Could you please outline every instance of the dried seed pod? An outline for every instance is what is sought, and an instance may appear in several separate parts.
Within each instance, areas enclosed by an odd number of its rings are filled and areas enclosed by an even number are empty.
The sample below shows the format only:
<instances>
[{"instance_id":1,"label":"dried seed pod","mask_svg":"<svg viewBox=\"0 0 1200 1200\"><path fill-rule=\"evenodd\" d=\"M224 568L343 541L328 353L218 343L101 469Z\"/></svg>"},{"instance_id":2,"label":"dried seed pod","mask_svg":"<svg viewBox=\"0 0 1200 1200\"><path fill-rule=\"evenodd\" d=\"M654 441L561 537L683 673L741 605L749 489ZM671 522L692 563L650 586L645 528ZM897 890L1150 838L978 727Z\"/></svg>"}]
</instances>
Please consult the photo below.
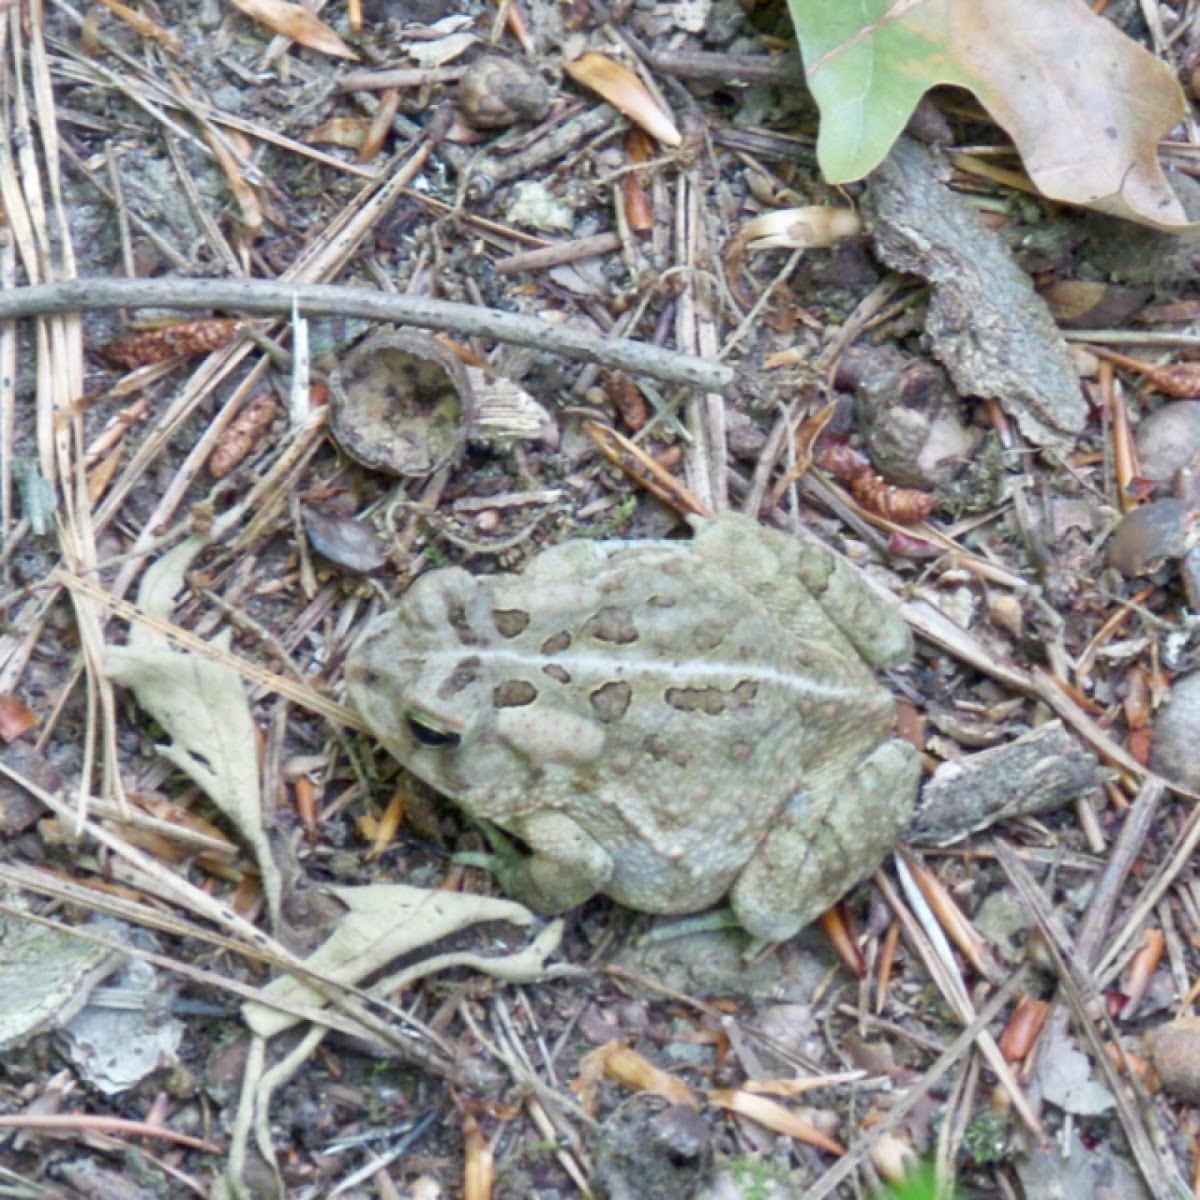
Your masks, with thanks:
<instances>
[{"instance_id":1,"label":"dried seed pod","mask_svg":"<svg viewBox=\"0 0 1200 1200\"><path fill-rule=\"evenodd\" d=\"M222 479L244 460L264 434L268 431L279 409L273 393L267 388L254 395L235 417L206 463L213 479Z\"/></svg>"},{"instance_id":2,"label":"dried seed pod","mask_svg":"<svg viewBox=\"0 0 1200 1200\"><path fill-rule=\"evenodd\" d=\"M463 120L477 129L503 128L521 122L533 122L543 119L551 104L551 93L548 86L532 67L520 61L498 56L486 56L472 65L459 83L457 95L458 107Z\"/></svg>"},{"instance_id":3,"label":"dried seed pod","mask_svg":"<svg viewBox=\"0 0 1200 1200\"><path fill-rule=\"evenodd\" d=\"M344 451L368 467L400 476L425 476L454 459L461 452L473 414L473 393L466 370L456 355L434 337L418 330L400 330L367 338L335 370L330 378L332 432Z\"/></svg>"},{"instance_id":4,"label":"dried seed pod","mask_svg":"<svg viewBox=\"0 0 1200 1200\"><path fill-rule=\"evenodd\" d=\"M1046 1002L1024 995L1017 1005L999 1041L999 1049L1007 1062L1019 1062L1026 1058L1035 1046L1050 1013L1050 1006Z\"/></svg>"},{"instance_id":5,"label":"dried seed pod","mask_svg":"<svg viewBox=\"0 0 1200 1200\"><path fill-rule=\"evenodd\" d=\"M113 340L103 350L111 360L128 370L133 370L178 356L192 356L213 351L222 347L231 339L241 323L237 318L212 318L205 320L175 323L126 333Z\"/></svg>"},{"instance_id":6,"label":"dried seed pod","mask_svg":"<svg viewBox=\"0 0 1200 1200\"><path fill-rule=\"evenodd\" d=\"M846 484L854 497L865 509L897 524L904 525L920 523L933 512L937 504L936 497L918 490L889 484L876 474L867 460L850 446L834 444L824 448L817 459L818 465Z\"/></svg>"}]
</instances>

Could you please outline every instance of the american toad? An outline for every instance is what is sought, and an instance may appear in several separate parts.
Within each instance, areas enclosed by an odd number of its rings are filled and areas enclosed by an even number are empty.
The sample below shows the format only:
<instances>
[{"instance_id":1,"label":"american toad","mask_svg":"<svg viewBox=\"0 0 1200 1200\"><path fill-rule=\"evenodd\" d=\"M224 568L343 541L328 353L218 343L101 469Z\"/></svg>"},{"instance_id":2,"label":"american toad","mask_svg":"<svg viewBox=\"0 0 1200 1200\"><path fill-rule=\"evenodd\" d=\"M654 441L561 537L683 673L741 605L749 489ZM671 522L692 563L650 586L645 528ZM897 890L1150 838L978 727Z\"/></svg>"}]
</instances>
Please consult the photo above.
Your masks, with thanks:
<instances>
[{"instance_id":1,"label":"american toad","mask_svg":"<svg viewBox=\"0 0 1200 1200\"><path fill-rule=\"evenodd\" d=\"M911 634L890 606L833 555L736 515L701 521L689 542L570 541L541 553L518 575L473 576L461 568L437 569L420 578L353 648L347 667L348 695L381 741L404 765L473 814L522 839L529 851L501 877L507 890L541 912L561 912L599 891L643 912L692 913L728 894L739 921L755 936L777 941L794 933L877 867L911 814L920 769L913 748L891 736L894 705L870 666L897 666L911 654Z\"/></svg>"}]
</instances>

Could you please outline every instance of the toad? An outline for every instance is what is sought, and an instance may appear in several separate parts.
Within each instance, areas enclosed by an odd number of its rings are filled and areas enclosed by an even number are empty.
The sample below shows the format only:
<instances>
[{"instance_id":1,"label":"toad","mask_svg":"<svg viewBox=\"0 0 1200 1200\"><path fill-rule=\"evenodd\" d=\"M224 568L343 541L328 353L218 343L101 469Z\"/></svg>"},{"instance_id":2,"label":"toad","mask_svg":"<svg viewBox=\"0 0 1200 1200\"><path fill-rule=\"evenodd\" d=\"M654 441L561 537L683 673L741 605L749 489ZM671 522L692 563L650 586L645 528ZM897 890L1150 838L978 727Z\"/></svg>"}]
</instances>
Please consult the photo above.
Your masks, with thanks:
<instances>
[{"instance_id":1,"label":"toad","mask_svg":"<svg viewBox=\"0 0 1200 1200\"><path fill-rule=\"evenodd\" d=\"M898 666L911 655L911 634L891 605L835 555L731 513L697 522L690 542L572 540L541 552L521 573L475 576L456 566L427 572L367 630L349 655L348 696L384 746L405 766L474 816L520 839L526 851L502 869L500 882L508 892L542 913L563 912L598 892L650 913L695 913L727 895L739 922L754 936L776 942L795 933L876 868L910 818L920 768L914 748L893 736L894 706L875 669Z\"/></svg>"}]
</instances>

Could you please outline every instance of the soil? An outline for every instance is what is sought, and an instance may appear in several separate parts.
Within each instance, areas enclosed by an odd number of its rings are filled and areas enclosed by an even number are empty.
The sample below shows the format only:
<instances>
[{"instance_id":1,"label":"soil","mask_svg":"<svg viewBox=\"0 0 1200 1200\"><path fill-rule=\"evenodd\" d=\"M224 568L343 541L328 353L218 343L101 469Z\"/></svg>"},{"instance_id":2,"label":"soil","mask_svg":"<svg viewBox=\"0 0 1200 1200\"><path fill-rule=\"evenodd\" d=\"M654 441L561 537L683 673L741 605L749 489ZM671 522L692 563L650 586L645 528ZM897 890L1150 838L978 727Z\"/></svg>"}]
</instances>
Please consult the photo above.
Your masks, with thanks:
<instances>
[{"instance_id":1,"label":"soil","mask_svg":"<svg viewBox=\"0 0 1200 1200\"><path fill-rule=\"evenodd\" d=\"M953 149L1003 136L947 92L925 125L951 145L902 147L865 193L871 228L815 250L746 248L743 227L778 206L857 206L865 187L829 188L814 162L815 115L781 10L732 3L509 5L377 0L321 10L356 61L276 37L233 4L156 1L138 12L0 3L6 132L0 140L0 303L26 284L114 278L130 286L93 308L59 298L0 327L0 739L0 825L0 989L31 994L0 1022L0 1133L6 1194L42 1197L260 1196L739 1197L861 1196L902 1175L904 1161L934 1163L959 1196L1046 1195L1045 1165L1058 1138L1071 1175L1119 1196L1172 1195L1195 1162L1195 1031L1173 1027L1169 1091L1144 1063L1145 1039L1186 1005L1200 934L1189 856L1198 834L1183 776L1200 721L1186 688L1154 741L1174 681L1197 667L1196 438L1170 479L1144 479L1134 463L1137 424L1168 401L1134 361L1185 362L1200 315L1188 243L1050 205L954 167ZM938 827L794 942L764 949L726 928L643 942L656 921L598 897L552 925L495 902L484 833L389 760L341 703L343 660L362 627L431 566L510 571L566 537L686 537L685 517L734 507L833 547L897 602L920 638L914 663L891 676L901 729L937 776ZM296 317L324 283L395 301L440 344L439 396L407 407L403 442L436 441L401 462L357 461L327 430L339 365L390 326L352 314ZM327 981L286 1001L338 1014L321 1041L303 1019L259 1042L262 987L346 929L357 896L407 884L319 969ZM637 66L679 128L653 139L563 69L586 50ZM1105 542L1138 503L1171 505L1169 536L1110 561ZM1119 305L1118 327L1086 342L1059 303L1069 282ZM202 309L205 279L279 284L253 310ZM83 1011L138 1015L107 1041L72 1024ZM938 245L923 257L921 216L896 179L937 207ZM641 344L604 365L572 333ZM145 307L136 285L166 278L178 307ZM394 972L382 1003L344 995ZM496 313L541 321L522 341ZM296 1057L272 1092L257 1071Z\"/></svg>"}]
</instances>

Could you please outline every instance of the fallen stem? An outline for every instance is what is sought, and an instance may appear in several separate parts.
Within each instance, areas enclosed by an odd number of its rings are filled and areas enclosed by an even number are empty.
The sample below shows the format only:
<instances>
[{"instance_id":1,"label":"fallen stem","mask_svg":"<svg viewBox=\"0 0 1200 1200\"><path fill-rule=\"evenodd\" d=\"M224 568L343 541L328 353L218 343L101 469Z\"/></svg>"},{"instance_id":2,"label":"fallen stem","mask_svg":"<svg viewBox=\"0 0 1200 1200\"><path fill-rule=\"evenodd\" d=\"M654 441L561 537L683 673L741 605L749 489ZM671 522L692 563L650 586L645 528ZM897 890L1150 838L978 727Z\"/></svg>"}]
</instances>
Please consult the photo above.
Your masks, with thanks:
<instances>
[{"instance_id":1,"label":"fallen stem","mask_svg":"<svg viewBox=\"0 0 1200 1200\"><path fill-rule=\"evenodd\" d=\"M184 310L221 309L286 316L295 308L305 316L349 316L375 321L403 323L553 352L571 359L627 370L631 373L714 392L727 391L733 380L733 370L724 364L626 339L609 338L527 317L476 306L407 295L391 295L364 288L343 285L291 284L259 279L238 280L166 277L153 279L91 278L0 291L0 320L135 306L158 306Z\"/></svg>"},{"instance_id":2,"label":"fallen stem","mask_svg":"<svg viewBox=\"0 0 1200 1200\"><path fill-rule=\"evenodd\" d=\"M161 1126L130 1119L84 1113L22 1113L18 1114L0 1114L0 1129L25 1129L39 1131L59 1131L92 1132L143 1137L167 1141L211 1154L221 1154L221 1146Z\"/></svg>"}]
</instances>

